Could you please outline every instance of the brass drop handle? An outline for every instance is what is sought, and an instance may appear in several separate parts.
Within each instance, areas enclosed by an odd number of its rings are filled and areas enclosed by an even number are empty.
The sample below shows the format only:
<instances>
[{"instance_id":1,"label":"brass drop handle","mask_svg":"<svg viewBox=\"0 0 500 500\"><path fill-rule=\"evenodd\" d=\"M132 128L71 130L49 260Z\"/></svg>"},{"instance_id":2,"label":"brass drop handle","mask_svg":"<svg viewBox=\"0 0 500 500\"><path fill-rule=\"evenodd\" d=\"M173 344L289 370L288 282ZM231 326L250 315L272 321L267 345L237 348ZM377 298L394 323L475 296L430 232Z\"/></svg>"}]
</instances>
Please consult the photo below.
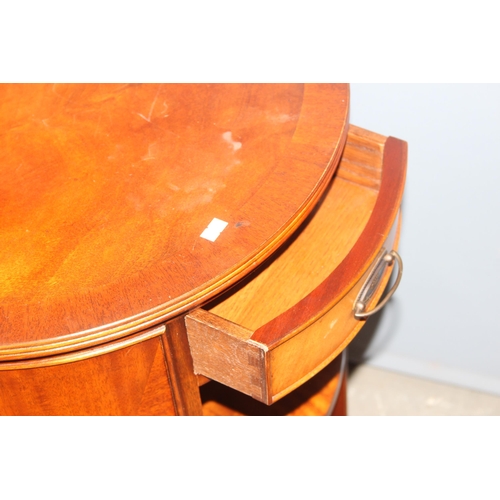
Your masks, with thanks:
<instances>
[{"instance_id":1,"label":"brass drop handle","mask_svg":"<svg viewBox=\"0 0 500 500\"><path fill-rule=\"evenodd\" d=\"M355 319L364 319L379 312L386 304L399 286L402 277L403 269L403 264L400 255L394 250L388 252L384 249L376 264L361 289L354 303L353 310ZM378 287L381 278L386 267L394 263L395 260L398 264L398 274L395 282L383 300L371 311L365 311L368 303Z\"/></svg>"}]
</instances>

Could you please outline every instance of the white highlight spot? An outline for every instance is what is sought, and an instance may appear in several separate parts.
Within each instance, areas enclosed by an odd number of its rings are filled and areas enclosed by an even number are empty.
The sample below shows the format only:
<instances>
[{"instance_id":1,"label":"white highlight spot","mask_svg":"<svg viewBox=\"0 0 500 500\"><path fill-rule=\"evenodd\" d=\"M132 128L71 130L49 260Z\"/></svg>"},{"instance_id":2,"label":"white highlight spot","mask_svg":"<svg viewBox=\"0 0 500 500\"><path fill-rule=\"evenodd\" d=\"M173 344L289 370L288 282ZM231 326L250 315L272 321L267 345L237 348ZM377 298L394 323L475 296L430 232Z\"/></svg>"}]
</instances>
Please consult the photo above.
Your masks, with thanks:
<instances>
[{"instance_id":1,"label":"white highlight spot","mask_svg":"<svg viewBox=\"0 0 500 500\"><path fill-rule=\"evenodd\" d=\"M201 237L210 241L214 242L218 238L221 233L226 227L228 223L217 218L213 218L212 220L202 233L200 236Z\"/></svg>"},{"instance_id":2,"label":"white highlight spot","mask_svg":"<svg viewBox=\"0 0 500 500\"><path fill-rule=\"evenodd\" d=\"M242 143L233 140L231 131L227 131L222 134L222 138L230 145L232 146L234 151L238 150L242 147Z\"/></svg>"},{"instance_id":3,"label":"white highlight spot","mask_svg":"<svg viewBox=\"0 0 500 500\"><path fill-rule=\"evenodd\" d=\"M181 188L176 185L171 183L167 183L167 186L172 190L176 192L180 190L180 189Z\"/></svg>"}]
</instances>

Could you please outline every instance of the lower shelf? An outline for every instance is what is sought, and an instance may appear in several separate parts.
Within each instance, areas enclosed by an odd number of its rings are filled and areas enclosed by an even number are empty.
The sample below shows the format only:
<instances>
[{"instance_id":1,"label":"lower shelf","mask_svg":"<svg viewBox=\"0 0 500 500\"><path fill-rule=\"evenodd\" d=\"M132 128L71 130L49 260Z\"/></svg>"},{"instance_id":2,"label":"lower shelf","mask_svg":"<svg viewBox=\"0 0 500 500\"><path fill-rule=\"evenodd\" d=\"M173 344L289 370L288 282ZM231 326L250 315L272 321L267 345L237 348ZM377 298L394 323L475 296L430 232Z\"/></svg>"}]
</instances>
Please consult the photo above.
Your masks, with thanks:
<instances>
[{"instance_id":1,"label":"lower shelf","mask_svg":"<svg viewBox=\"0 0 500 500\"><path fill-rule=\"evenodd\" d=\"M346 399L347 367L346 358L346 351L314 377L300 387L277 402L270 406L263 404L244 394L214 381L209 382L200 388L204 416L343 416L347 415Z\"/></svg>"}]
</instances>

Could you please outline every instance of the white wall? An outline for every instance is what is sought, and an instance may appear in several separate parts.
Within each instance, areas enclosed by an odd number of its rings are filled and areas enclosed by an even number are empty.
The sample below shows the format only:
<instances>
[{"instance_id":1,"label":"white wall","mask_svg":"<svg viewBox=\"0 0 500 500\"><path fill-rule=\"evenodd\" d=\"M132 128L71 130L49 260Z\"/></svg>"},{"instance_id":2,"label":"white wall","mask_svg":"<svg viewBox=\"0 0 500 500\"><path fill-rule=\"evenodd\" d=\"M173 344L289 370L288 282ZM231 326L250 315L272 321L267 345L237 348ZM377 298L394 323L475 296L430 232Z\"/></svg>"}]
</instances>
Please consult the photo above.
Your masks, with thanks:
<instances>
[{"instance_id":1,"label":"white wall","mask_svg":"<svg viewBox=\"0 0 500 500\"><path fill-rule=\"evenodd\" d=\"M494 393L500 395L500 204L500 84L351 84L351 123L385 135L390 135L407 141L409 145L408 173L403 206L403 225L400 250L404 263L404 275L399 289L381 314L368 323L351 347L351 358L365 361L371 365Z\"/></svg>"}]
</instances>

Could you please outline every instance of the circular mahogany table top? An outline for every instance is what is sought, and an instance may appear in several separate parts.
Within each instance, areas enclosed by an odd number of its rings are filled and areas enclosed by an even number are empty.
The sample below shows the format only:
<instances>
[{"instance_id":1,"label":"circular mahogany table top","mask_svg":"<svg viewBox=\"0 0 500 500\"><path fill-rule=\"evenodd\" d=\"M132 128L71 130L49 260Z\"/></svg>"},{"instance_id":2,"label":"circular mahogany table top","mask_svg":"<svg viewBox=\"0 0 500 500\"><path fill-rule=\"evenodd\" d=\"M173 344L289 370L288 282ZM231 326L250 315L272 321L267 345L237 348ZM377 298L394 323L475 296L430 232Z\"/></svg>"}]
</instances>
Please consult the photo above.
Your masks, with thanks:
<instances>
[{"instance_id":1,"label":"circular mahogany table top","mask_svg":"<svg viewBox=\"0 0 500 500\"><path fill-rule=\"evenodd\" d=\"M336 168L347 135L349 92L347 84L149 84L133 85L111 84L0 85L0 195L2 215L0 225L0 359L26 358L75 349L119 338L178 315L198 305L235 283L278 248L313 208ZM217 230L201 235L215 218L223 222Z\"/></svg>"}]
</instances>

